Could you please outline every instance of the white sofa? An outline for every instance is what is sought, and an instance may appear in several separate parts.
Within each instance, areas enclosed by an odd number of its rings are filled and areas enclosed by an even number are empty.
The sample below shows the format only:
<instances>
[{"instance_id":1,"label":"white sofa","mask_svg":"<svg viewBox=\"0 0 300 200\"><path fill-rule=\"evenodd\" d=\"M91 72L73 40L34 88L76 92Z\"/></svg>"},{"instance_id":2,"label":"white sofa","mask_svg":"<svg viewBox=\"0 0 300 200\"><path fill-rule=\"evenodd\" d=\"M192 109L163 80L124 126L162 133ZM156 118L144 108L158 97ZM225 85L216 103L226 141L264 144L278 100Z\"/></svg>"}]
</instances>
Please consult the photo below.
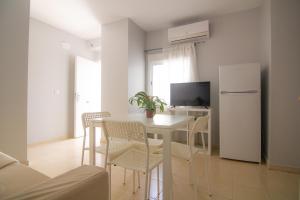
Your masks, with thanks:
<instances>
[{"instance_id":1,"label":"white sofa","mask_svg":"<svg viewBox=\"0 0 300 200\"><path fill-rule=\"evenodd\" d=\"M108 174L103 168L92 166L82 166L68 172L52 179L29 167L19 163L17 160L5 154L0 152L0 199L7 200L65 200L69 199L76 200L108 200L109 195L108 190Z\"/></svg>"}]
</instances>

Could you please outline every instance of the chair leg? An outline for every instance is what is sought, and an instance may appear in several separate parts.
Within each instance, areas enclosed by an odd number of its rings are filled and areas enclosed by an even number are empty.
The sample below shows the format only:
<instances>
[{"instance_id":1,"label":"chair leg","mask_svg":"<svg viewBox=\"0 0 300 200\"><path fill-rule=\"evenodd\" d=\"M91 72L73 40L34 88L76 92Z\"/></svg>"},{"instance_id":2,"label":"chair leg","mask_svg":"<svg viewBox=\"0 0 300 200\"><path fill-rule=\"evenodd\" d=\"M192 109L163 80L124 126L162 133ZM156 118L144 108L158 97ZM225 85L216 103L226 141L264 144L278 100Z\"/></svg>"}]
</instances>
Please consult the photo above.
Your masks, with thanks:
<instances>
[{"instance_id":1,"label":"chair leg","mask_svg":"<svg viewBox=\"0 0 300 200\"><path fill-rule=\"evenodd\" d=\"M191 161L188 162L189 168L189 182L192 186L194 184L193 179L193 169Z\"/></svg>"},{"instance_id":2,"label":"chair leg","mask_svg":"<svg viewBox=\"0 0 300 200\"><path fill-rule=\"evenodd\" d=\"M126 168L124 168L124 174L123 185L127 184L126 183Z\"/></svg>"},{"instance_id":3,"label":"chair leg","mask_svg":"<svg viewBox=\"0 0 300 200\"><path fill-rule=\"evenodd\" d=\"M151 187L152 171L152 169L149 173L149 178L148 183L149 181L148 188L148 199L150 199Z\"/></svg>"},{"instance_id":4,"label":"chair leg","mask_svg":"<svg viewBox=\"0 0 300 200\"><path fill-rule=\"evenodd\" d=\"M160 183L159 176L159 164L157 167L157 196L159 200L159 196L160 192L159 189L160 191L160 185L159 181Z\"/></svg>"},{"instance_id":5,"label":"chair leg","mask_svg":"<svg viewBox=\"0 0 300 200\"><path fill-rule=\"evenodd\" d=\"M187 139L186 145L189 145L190 144L190 140L189 135L190 134L189 131L188 132L187 130L186 137L186 141ZM189 128L187 129L189 130Z\"/></svg>"},{"instance_id":6,"label":"chair leg","mask_svg":"<svg viewBox=\"0 0 300 200\"><path fill-rule=\"evenodd\" d=\"M148 196L148 174L146 171L145 182L145 187L144 200L147 200Z\"/></svg>"},{"instance_id":7,"label":"chair leg","mask_svg":"<svg viewBox=\"0 0 300 200\"><path fill-rule=\"evenodd\" d=\"M191 152L190 154L190 157L188 162L189 178L189 182L191 185L195 184L194 179L195 178L194 173L194 169L193 162L194 156Z\"/></svg>"},{"instance_id":8,"label":"chair leg","mask_svg":"<svg viewBox=\"0 0 300 200\"><path fill-rule=\"evenodd\" d=\"M205 134L201 133L202 142L203 148L204 151L206 148L205 140L204 135Z\"/></svg>"},{"instance_id":9,"label":"chair leg","mask_svg":"<svg viewBox=\"0 0 300 200\"><path fill-rule=\"evenodd\" d=\"M107 164L110 166L108 166L109 168L109 200L111 200L111 180L112 172L111 174L112 169L111 168L111 164Z\"/></svg>"},{"instance_id":10,"label":"chair leg","mask_svg":"<svg viewBox=\"0 0 300 200\"><path fill-rule=\"evenodd\" d=\"M82 150L81 164L82 166L84 161L85 145L86 137L86 132L84 131L83 141Z\"/></svg>"},{"instance_id":11,"label":"chair leg","mask_svg":"<svg viewBox=\"0 0 300 200\"><path fill-rule=\"evenodd\" d=\"M135 170L133 170L133 194L135 194Z\"/></svg>"},{"instance_id":12,"label":"chair leg","mask_svg":"<svg viewBox=\"0 0 300 200\"><path fill-rule=\"evenodd\" d=\"M138 188L141 188L140 181L140 175L139 171L137 172L138 178Z\"/></svg>"}]
</instances>

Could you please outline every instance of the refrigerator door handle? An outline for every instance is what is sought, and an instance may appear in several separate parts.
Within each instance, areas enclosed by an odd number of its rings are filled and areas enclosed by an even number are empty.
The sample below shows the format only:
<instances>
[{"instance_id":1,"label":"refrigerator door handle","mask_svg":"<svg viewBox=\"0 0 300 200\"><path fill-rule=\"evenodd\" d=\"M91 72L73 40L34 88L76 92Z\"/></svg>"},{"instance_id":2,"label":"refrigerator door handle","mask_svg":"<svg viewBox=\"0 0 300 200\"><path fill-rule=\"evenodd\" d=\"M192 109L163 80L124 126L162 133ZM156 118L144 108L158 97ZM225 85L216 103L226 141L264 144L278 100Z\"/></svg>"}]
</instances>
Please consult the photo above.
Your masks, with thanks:
<instances>
[{"instance_id":1,"label":"refrigerator door handle","mask_svg":"<svg viewBox=\"0 0 300 200\"><path fill-rule=\"evenodd\" d=\"M222 91L219 93L224 94L242 94L247 93L245 94L252 93L258 93L258 91L256 90L246 90L244 91Z\"/></svg>"}]
</instances>

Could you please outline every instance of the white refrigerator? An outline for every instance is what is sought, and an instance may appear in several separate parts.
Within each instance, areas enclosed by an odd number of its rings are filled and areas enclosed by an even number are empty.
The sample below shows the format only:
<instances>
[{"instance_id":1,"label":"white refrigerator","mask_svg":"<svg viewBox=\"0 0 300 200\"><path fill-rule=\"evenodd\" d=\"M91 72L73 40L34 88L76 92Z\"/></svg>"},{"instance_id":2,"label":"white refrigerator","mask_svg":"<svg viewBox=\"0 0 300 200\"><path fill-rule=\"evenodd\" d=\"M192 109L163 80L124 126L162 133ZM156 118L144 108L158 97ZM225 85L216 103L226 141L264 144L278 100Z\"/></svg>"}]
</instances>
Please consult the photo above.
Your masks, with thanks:
<instances>
[{"instance_id":1,"label":"white refrigerator","mask_svg":"<svg viewBox=\"0 0 300 200\"><path fill-rule=\"evenodd\" d=\"M248 63L250 64L228 65L219 67L219 111L220 121L219 119L220 127L220 157L224 158L254 162L261 162L261 105L260 64L256 63Z\"/></svg>"}]
</instances>

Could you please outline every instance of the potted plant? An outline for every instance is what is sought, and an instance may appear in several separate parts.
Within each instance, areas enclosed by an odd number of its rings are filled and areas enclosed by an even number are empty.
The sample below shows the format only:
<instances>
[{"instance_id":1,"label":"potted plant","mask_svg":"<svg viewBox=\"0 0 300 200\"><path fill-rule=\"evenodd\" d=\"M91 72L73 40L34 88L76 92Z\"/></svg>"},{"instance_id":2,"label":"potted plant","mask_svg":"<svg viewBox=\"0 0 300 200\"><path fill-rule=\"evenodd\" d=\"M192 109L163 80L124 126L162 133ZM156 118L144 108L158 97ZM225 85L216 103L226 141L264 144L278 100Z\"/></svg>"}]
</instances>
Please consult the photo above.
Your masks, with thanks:
<instances>
[{"instance_id":1,"label":"potted plant","mask_svg":"<svg viewBox=\"0 0 300 200\"><path fill-rule=\"evenodd\" d=\"M165 102L158 97L156 96L150 96L145 92L141 91L137 93L134 96L129 98L129 102L132 106L135 102L139 108L143 108L146 110L146 114L147 118L153 118L157 108L162 112L164 111L164 106L167 105Z\"/></svg>"}]
</instances>

